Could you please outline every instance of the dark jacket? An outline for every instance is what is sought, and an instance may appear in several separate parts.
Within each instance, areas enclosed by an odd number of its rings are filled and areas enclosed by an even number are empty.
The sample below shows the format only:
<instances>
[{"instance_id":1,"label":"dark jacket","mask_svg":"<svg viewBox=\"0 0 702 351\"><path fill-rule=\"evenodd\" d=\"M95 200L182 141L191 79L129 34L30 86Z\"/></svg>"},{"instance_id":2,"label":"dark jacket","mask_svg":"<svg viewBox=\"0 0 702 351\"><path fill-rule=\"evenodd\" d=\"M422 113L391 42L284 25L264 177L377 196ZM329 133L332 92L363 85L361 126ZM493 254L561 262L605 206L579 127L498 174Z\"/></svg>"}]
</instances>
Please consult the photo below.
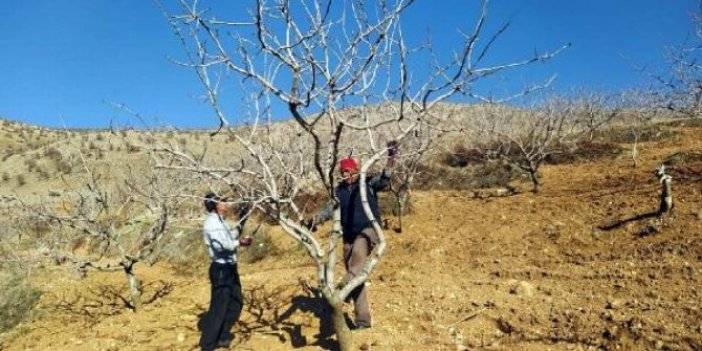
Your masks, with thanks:
<instances>
[{"instance_id":1,"label":"dark jacket","mask_svg":"<svg viewBox=\"0 0 702 351\"><path fill-rule=\"evenodd\" d=\"M371 223L362 206L359 182L348 184L344 182L337 186L336 190L336 194L340 202L341 216L341 222L343 233L343 239L345 243L352 243L363 229L371 227ZM385 171L380 175L367 179L368 203L373 214L376 220L380 222L380 212L378 203L377 192L385 189L389 185L390 179L390 175ZM320 213L317 217L317 221L321 223L331 218L333 208L330 202Z\"/></svg>"}]
</instances>

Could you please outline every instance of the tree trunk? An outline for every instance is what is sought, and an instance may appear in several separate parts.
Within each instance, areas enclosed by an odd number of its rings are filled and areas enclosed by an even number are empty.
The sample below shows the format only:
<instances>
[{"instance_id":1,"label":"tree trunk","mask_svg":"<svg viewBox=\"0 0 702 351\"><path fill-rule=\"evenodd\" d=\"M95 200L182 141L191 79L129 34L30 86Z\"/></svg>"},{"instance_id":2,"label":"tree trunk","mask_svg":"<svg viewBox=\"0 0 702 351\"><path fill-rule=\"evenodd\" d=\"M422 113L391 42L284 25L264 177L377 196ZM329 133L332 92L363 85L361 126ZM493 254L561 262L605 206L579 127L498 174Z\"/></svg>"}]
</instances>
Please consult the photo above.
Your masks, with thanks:
<instances>
[{"instance_id":1,"label":"tree trunk","mask_svg":"<svg viewBox=\"0 0 702 351\"><path fill-rule=\"evenodd\" d=\"M343 311L343 301L334 298L335 301L327 301L331 309L333 325L340 351L349 351L354 350L354 347L352 334L346 322Z\"/></svg>"},{"instance_id":2,"label":"tree trunk","mask_svg":"<svg viewBox=\"0 0 702 351\"><path fill-rule=\"evenodd\" d=\"M534 170L530 170L529 173L533 186L532 192L535 193L539 193L540 191L541 182L538 177L537 173L538 172Z\"/></svg>"},{"instance_id":3,"label":"tree trunk","mask_svg":"<svg viewBox=\"0 0 702 351\"><path fill-rule=\"evenodd\" d=\"M398 221L398 225L397 232L402 234L402 220L405 213L406 207L407 202L409 198L409 191L402 191L401 193L397 194L395 198L396 200L396 204Z\"/></svg>"},{"instance_id":4,"label":"tree trunk","mask_svg":"<svg viewBox=\"0 0 702 351\"><path fill-rule=\"evenodd\" d=\"M638 164L637 159L638 154L637 145L638 147L639 134L636 132L634 132L634 141L633 145L632 150L633 168L637 168Z\"/></svg>"},{"instance_id":5,"label":"tree trunk","mask_svg":"<svg viewBox=\"0 0 702 351\"><path fill-rule=\"evenodd\" d=\"M133 272L133 264L124 264L124 270L127 277L128 285L130 296L130 302L132 306L134 313L140 310L142 306L141 299L140 282L136 277Z\"/></svg>"}]
</instances>

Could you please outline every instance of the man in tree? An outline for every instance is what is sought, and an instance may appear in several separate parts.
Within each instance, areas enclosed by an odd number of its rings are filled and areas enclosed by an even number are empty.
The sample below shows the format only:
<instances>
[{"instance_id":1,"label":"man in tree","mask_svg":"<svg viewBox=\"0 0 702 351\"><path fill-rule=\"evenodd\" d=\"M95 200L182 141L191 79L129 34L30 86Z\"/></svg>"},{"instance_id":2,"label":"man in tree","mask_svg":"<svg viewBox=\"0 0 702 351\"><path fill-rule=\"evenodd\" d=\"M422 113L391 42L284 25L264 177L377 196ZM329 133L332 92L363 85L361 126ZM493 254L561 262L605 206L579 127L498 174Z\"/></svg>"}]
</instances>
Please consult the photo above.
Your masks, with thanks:
<instances>
[{"instance_id":1,"label":"man in tree","mask_svg":"<svg viewBox=\"0 0 702 351\"><path fill-rule=\"evenodd\" d=\"M340 203L344 250L344 260L347 273L344 277L342 282L343 286L361 272L365 265L366 260L379 240L376 232L373 228L371 222L363 209L359 183L360 176L357 162L352 157L340 160L340 170L342 181L336 188L336 194ZM396 142L389 142L388 147L388 159L385 167L380 175L368 179L366 188L368 204L375 219L380 223L380 213L377 196L377 192L387 188L394 167L397 150ZM371 328L371 315L365 282L352 292L350 296L354 303L355 319L355 329ZM330 219L333 212L333 203L329 202L320 213L307 223L308 227L313 227Z\"/></svg>"},{"instance_id":2,"label":"man in tree","mask_svg":"<svg viewBox=\"0 0 702 351\"><path fill-rule=\"evenodd\" d=\"M243 298L237 263L237 250L239 246L250 246L252 239L248 237L239 239L248 211L244 206L239 210L240 225L231 230L223 218L227 211L226 204L227 200L213 193L208 193L205 197L204 204L208 214L203 227L203 237L212 262L209 269L209 276L211 284L211 298L209 310L203 319L201 340L199 344L202 350L213 350L218 347L229 347L233 338L230 330L238 320L243 306Z\"/></svg>"}]
</instances>

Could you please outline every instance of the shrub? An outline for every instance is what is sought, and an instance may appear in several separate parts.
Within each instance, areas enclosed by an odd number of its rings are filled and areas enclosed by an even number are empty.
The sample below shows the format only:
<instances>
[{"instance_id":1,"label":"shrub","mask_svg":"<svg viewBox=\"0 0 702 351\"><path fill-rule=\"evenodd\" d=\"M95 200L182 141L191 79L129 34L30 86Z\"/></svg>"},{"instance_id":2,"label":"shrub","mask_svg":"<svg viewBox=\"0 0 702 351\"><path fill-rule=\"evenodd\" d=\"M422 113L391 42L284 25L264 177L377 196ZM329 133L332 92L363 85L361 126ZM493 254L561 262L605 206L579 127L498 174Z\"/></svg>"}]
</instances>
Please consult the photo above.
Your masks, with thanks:
<instances>
[{"instance_id":1,"label":"shrub","mask_svg":"<svg viewBox=\"0 0 702 351\"><path fill-rule=\"evenodd\" d=\"M6 172L4 172L2 176L2 180L5 182L8 182L10 179L10 175Z\"/></svg>"},{"instance_id":2,"label":"shrub","mask_svg":"<svg viewBox=\"0 0 702 351\"><path fill-rule=\"evenodd\" d=\"M520 177L523 173L516 168L506 163L499 160L493 160L481 165L460 168L456 168L437 166L423 166L420 170L415 179L415 189L426 190L467 190L483 188L502 187L506 187L511 181Z\"/></svg>"},{"instance_id":3,"label":"shrub","mask_svg":"<svg viewBox=\"0 0 702 351\"><path fill-rule=\"evenodd\" d=\"M513 180L521 176L523 172L509 164L501 161L493 161L479 167L476 167L472 173L473 183L473 188L482 188L505 187Z\"/></svg>"},{"instance_id":4,"label":"shrub","mask_svg":"<svg viewBox=\"0 0 702 351\"><path fill-rule=\"evenodd\" d=\"M636 133L635 134L633 129L620 127L597 131L594 135L593 139L600 142L609 143L631 144L636 141L641 142L659 141L671 138L679 134L679 132L665 129L663 124L655 124L636 129ZM635 138L638 133L638 140Z\"/></svg>"},{"instance_id":5,"label":"shrub","mask_svg":"<svg viewBox=\"0 0 702 351\"><path fill-rule=\"evenodd\" d=\"M48 180L49 179L51 175L49 171L44 167L43 166L39 166L37 169L37 173L38 173L40 179L44 180Z\"/></svg>"},{"instance_id":6,"label":"shrub","mask_svg":"<svg viewBox=\"0 0 702 351\"><path fill-rule=\"evenodd\" d=\"M140 151L140 147L132 144L131 143L127 143L126 146L127 152L130 153L136 153Z\"/></svg>"},{"instance_id":7,"label":"shrub","mask_svg":"<svg viewBox=\"0 0 702 351\"><path fill-rule=\"evenodd\" d=\"M26 185L26 178L24 174L18 174L16 178L17 182L17 183L19 186L23 186Z\"/></svg>"},{"instance_id":8,"label":"shrub","mask_svg":"<svg viewBox=\"0 0 702 351\"><path fill-rule=\"evenodd\" d=\"M56 169L60 172L64 174L70 174L72 171L72 167L70 163L68 161L64 160L61 160L56 163Z\"/></svg>"},{"instance_id":9,"label":"shrub","mask_svg":"<svg viewBox=\"0 0 702 351\"><path fill-rule=\"evenodd\" d=\"M702 127L702 118L692 118L690 119L682 119L676 120L669 122L664 123L664 125L672 127L682 127L697 128Z\"/></svg>"},{"instance_id":10,"label":"shrub","mask_svg":"<svg viewBox=\"0 0 702 351\"><path fill-rule=\"evenodd\" d=\"M582 140L571 146L560 146L557 151L547 156L545 162L552 165L559 164L566 164L584 161L591 161L603 158L613 158L623 153L624 149L619 144L604 142L595 142L587 140Z\"/></svg>"},{"instance_id":11,"label":"shrub","mask_svg":"<svg viewBox=\"0 0 702 351\"><path fill-rule=\"evenodd\" d=\"M0 333L7 331L11 329L29 317L37 304L42 294L41 290L31 287L28 283L26 274L18 271L12 271L6 274L7 276L0 279Z\"/></svg>"},{"instance_id":12,"label":"shrub","mask_svg":"<svg viewBox=\"0 0 702 351\"><path fill-rule=\"evenodd\" d=\"M44 150L44 156L50 159L55 162L60 162L63 158L61 151L54 147L50 147Z\"/></svg>"},{"instance_id":13,"label":"shrub","mask_svg":"<svg viewBox=\"0 0 702 351\"><path fill-rule=\"evenodd\" d=\"M486 159L483 153L476 149L469 149L465 146L461 144L456 144L451 151L443 153L441 157L441 163L449 167L460 168L475 164L482 164L486 162Z\"/></svg>"},{"instance_id":14,"label":"shrub","mask_svg":"<svg viewBox=\"0 0 702 351\"><path fill-rule=\"evenodd\" d=\"M702 162L702 150L698 151L685 151L677 152L673 154L666 157L663 162L665 164L668 166L681 166L686 164L693 163L698 162L696 163Z\"/></svg>"},{"instance_id":15,"label":"shrub","mask_svg":"<svg viewBox=\"0 0 702 351\"><path fill-rule=\"evenodd\" d=\"M27 167L28 171L33 171L37 166L37 162L35 158L30 158L25 160L25 164Z\"/></svg>"},{"instance_id":16,"label":"shrub","mask_svg":"<svg viewBox=\"0 0 702 351\"><path fill-rule=\"evenodd\" d=\"M668 173L672 176L675 181L682 182L687 182L698 183L702 177L699 176L702 174L702 150L688 150L675 153L665 158L663 162L668 168L667 169Z\"/></svg>"}]
</instances>

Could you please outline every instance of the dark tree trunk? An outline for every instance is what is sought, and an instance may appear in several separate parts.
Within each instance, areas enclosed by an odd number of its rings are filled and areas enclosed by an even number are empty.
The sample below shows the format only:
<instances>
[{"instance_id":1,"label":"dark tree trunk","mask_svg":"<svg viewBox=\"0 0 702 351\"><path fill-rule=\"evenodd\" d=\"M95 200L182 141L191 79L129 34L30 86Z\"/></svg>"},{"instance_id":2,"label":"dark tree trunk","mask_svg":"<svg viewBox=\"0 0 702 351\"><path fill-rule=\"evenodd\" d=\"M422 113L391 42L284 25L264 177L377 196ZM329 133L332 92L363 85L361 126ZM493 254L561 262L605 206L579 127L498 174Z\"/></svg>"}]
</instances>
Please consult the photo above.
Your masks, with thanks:
<instances>
[{"instance_id":1,"label":"dark tree trunk","mask_svg":"<svg viewBox=\"0 0 702 351\"><path fill-rule=\"evenodd\" d=\"M532 192L535 193L539 193L541 190L541 182L539 178L536 170L532 169L529 172L530 178L532 182L533 186Z\"/></svg>"}]
</instances>

